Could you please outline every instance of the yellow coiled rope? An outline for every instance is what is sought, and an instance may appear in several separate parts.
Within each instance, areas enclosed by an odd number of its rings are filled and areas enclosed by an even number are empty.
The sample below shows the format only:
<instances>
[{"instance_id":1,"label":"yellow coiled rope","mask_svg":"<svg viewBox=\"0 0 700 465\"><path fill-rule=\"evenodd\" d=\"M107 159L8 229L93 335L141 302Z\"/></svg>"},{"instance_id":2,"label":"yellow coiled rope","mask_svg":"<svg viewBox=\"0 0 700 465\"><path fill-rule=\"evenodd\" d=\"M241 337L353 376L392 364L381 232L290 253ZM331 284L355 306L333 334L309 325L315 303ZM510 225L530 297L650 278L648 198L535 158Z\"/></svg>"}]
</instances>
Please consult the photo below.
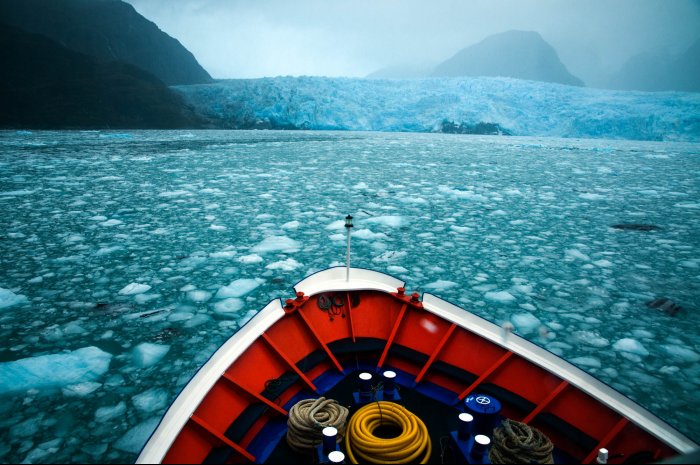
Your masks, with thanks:
<instances>
[{"instance_id":1,"label":"yellow coiled rope","mask_svg":"<svg viewBox=\"0 0 700 465\"><path fill-rule=\"evenodd\" d=\"M361 462L395 464L414 463L418 461L422 464L427 463L432 452L432 444L426 427L422 420L399 404L384 401L370 403L359 409L351 418L348 423L345 439L345 448L350 461L355 464ZM401 430L400 435L394 438L386 439L377 437L372 433L381 425L393 425Z\"/></svg>"}]
</instances>

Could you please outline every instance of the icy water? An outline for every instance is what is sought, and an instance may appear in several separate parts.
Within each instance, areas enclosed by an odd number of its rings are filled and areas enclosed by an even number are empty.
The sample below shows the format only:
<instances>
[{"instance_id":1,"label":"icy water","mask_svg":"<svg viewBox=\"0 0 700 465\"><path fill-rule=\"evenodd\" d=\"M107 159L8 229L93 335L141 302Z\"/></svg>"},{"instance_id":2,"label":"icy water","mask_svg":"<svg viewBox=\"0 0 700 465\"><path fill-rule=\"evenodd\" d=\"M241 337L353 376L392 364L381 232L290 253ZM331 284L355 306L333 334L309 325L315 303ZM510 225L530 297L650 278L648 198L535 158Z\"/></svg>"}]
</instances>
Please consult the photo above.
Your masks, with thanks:
<instances>
[{"instance_id":1,"label":"icy water","mask_svg":"<svg viewBox=\"0 0 700 465\"><path fill-rule=\"evenodd\" d=\"M291 296L291 287L308 274L344 261L344 216L354 214L353 265L383 271L406 280L409 290L428 291L500 324L510 321L520 334L575 363L668 420L696 440L700 440L700 144L684 143L490 137L420 134L307 132L0 132L0 462L132 462L172 399L210 354L270 299ZM673 316L644 304L658 298L668 298L685 309ZM612 228L619 224L642 224L646 230Z\"/></svg>"}]
</instances>

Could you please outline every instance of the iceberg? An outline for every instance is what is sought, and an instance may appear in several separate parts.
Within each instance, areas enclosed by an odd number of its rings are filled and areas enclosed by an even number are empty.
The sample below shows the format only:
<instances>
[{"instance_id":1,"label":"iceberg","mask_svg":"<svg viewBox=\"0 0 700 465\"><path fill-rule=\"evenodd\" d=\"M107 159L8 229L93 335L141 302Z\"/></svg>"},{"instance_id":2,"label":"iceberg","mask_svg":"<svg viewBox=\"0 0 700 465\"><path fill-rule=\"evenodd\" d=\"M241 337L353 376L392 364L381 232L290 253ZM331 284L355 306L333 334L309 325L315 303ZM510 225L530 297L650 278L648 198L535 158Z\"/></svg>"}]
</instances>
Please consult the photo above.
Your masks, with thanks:
<instances>
[{"instance_id":1,"label":"iceberg","mask_svg":"<svg viewBox=\"0 0 700 465\"><path fill-rule=\"evenodd\" d=\"M65 387L96 380L108 371L112 355L94 346L90 346L70 352L37 356L9 362L0 363L0 393L22 391L52 387Z\"/></svg>"}]
</instances>

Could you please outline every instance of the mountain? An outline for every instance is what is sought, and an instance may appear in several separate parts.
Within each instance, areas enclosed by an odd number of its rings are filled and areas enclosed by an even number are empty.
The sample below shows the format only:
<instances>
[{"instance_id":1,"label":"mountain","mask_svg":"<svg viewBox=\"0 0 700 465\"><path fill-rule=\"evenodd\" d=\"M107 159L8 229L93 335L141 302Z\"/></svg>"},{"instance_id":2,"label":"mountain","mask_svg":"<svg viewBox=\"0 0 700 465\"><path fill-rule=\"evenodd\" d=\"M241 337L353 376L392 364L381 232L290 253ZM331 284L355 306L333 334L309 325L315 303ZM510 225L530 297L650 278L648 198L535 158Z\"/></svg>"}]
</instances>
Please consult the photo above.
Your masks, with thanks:
<instances>
[{"instance_id":1,"label":"mountain","mask_svg":"<svg viewBox=\"0 0 700 465\"><path fill-rule=\"evenodd\" d=\"M681 91L700 92L700 38L682 54L675 56L657 53L643 53L630 58L623 66L610 80L608 87L623 90L662 91Z\"/></svg>"},{"instance_id":2,"label":"mountain","mask_svg":"<svg viewBox=\"0 0 700 465\"><path fill-rule=\"evenodd\" d=\"M0 21L29 32L43 34L69 49L92 56L103 62L118 60L134 65L151 73L168 85L205 83L213 80L197 62L193 55L176 40L160 30L156 25L138 14L132 6L119 0L0 0Z\"/></svg>"},{"instance_id":3,"label":"mountain","mask_svg":"<svg viewBox=\"0 0 700 465\"><path fill-rule=\"evenodd\" d=\"M154 76L134 66L121 62L101 62L89 56L72 51L43 35L28 33L0 22L0 128L176 128L199 126L198 119L189 115L183 100Z\"/></svg>"},{"instance_id":4,"label":"mountain","mask_svg":"<svg viewBox=\"0 0 700 465\"><path fill-rule=\"evenodd\" d=\"M545 41L538 32L526 31L510 31L490 36L476 44L461 50L451 58L437 66L433 72L433 76L451 77L456 76L498 76L579 86L583 86L583 82L569 73L565 66L561 62L554 48Z\"/></svg>"}]
</instances>

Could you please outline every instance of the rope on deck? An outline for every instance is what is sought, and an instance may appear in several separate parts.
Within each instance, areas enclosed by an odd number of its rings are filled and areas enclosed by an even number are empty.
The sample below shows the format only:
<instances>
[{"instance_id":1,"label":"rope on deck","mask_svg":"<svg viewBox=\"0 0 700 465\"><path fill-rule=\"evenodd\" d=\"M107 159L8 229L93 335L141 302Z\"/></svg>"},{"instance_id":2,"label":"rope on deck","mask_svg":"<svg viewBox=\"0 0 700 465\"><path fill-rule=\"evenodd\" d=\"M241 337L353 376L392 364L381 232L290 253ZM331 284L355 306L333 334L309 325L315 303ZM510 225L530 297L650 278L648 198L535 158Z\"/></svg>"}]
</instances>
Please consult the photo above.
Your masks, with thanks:
<instances>
[{"instance_id":1,"label":"rope on deck","mask_svg":"<svg viewBox=\"0 0 700 465\"><path fill-rule=\"evenodd\" d=\"M492 464L526 463L553 464L552 452L553 445L549 438L537 429L517 421L505 419L500 426L494 429L492 446L488 456Z\"/></svg>"},{"instance_id":2,"label":"rope on deck","mask_svg":"<svg viewBox=\"0 0 700 465\"><path fill-rule=\"evenodd\" d=\"M422 420L401 405L386 401L379 401L368 404L357 411L349 421L347 434L345 440L346 452L351 463L387 463L394 464L417 463L425 464L429 461L432 451L431 440L426 427ZM397 437L386 439L374 435L374 431L381 426L391 425L402 431Z\"/></svg>"},{"instance_id":3,"label":"rope on deck","mask_svg":"<svg viewBox=\"0 0 700 465\"><path fill-rule=\"evenodd\" d=\"M322 442L322 429L329 426L335 427L338 431L337 442L341 441L345 433L346 422L348 415L348 409L338 404L336 400L321 397L317 399L307 399L297 402L289 411L287 441L290 447L298 452L306 452Z\"/></svg>"}]
</instances>

